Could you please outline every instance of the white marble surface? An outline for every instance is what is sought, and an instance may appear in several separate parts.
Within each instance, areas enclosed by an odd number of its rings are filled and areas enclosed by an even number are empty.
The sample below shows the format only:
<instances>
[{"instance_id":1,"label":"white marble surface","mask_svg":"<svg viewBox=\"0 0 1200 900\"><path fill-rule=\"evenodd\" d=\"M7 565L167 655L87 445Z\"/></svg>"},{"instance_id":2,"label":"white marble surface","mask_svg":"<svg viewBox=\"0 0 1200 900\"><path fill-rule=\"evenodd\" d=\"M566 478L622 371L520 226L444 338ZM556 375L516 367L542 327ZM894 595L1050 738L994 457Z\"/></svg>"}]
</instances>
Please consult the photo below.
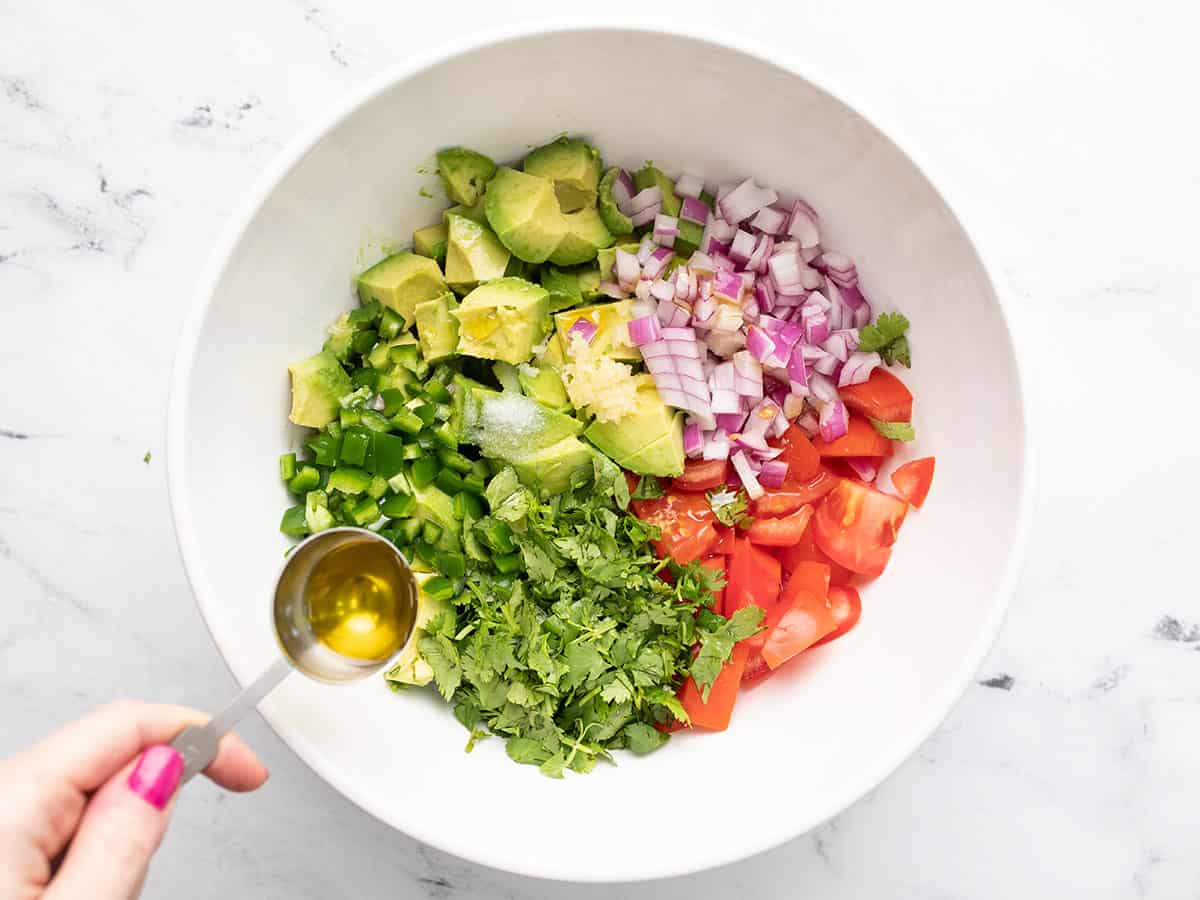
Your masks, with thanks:
<instances>
[{"instance_id":1,"label":"white marble surface","mask_svg":"<svg viewBox=\"0 0 1200 900\"><path fill-rule=\"evenodd\" d=\"M1040 486L1029 558L1005 627L976 684L922 750L870 796L818 831L761 856L717 871L650 885L575 887L521 879L449 858L371 820L318 780L258 721L242 728L275 773L260 795L230 798L205 785L189 790L147 885L147 897L689 898L707 896L875 898L1200 897L1200 602L1188 567L1198 541L1194 399L1200 387L1196 211L1200 204L1195 5L1156 0L1136 5L1082 0L892 4L858 0L812 0L781 12L702 1L654 7L687 20L718 22L807 58L852 96L888 112L965 193L954 196L1002 274L1036 375L1030 409L1039 442ZM500 4L306 0L182 3L10 0L0 5L0 605L0 754L99 702L125 694L218 707L234 688L193 606L172 535L162 460L166 383L177 331L197 272L225 217L268 160L320 110L408 51L470 28L510 22ZM527 0L520 16L560 14L558 3ZM644 21L648 4L609 4L628 21Z\"/></svg>"}]
</instances>

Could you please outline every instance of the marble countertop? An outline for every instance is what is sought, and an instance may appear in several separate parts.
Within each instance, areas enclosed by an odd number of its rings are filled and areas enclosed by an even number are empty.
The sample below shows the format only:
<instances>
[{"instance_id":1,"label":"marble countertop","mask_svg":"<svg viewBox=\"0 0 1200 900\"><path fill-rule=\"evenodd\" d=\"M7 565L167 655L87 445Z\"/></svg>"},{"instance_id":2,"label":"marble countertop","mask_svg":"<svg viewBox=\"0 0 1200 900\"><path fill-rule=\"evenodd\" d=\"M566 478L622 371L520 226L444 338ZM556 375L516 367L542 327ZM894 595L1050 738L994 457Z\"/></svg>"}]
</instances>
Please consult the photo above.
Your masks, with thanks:
<instances>
[{"instance_id":1,"label":"marble countertop","mask_svg":"<svg viewBox=\"0 0 1200 900\"><path fill-rule=\"evenodd\" d=\"M1200 259L1194 249L1200 195L1195 6L1156 0L1134 6L1081 0L892 4L847 0L731 7L699 0L656 5L663 15L717 23L802 56L848 93L904 122L928 160L971 192L955 198L999 269L1035 376L1030 410L1039 448L1040 484L1028 561L1003 631L975 684L925 747L871 795L816 831L754 859L699 875L646 885L572 887L497 873L436 852L368 818L310 773L259 719L241 729L274 771L261 794L234 798L204 784L190 790L149 878L146 897L174 897L678 898L743 896L848 898L1199 897L1200 601L1180 555L1198 550L1200 489L1192 474L1200 430L1188 401L1200 394ZM198 271L226 216L273 155L317 113L411 48L512 20L499 4L464 1L452 9L376 0L94 4L20 0L0 5L0 612L1 755L94 705L120 694L219 707L235 689L192 603L171 528L163 464L166 387L178 329ZM613 15L644 22L646 3L614 3ZM528 0L520 17L559 13L549 0Z\"/></svg>"}]
</instances>

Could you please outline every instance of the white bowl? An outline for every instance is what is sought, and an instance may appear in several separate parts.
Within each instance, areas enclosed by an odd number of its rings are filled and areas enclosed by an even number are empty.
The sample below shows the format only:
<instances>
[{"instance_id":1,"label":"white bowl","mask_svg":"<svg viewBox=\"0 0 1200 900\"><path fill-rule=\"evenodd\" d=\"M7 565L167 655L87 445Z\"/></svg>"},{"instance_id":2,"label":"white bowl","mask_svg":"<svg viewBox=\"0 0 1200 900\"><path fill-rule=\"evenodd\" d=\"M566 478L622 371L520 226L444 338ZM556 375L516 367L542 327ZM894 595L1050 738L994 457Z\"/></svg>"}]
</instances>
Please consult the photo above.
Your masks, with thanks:
<instances>
[{"instance_id":1,"label":"white bowl","mask_svg":"<svg viewBox=\"0 0 1200 900\"><path fill-rule=\"evenodd\" d=\"M826 244L854 256L870 299L909 316L915 367L905 376L916 397L917 455L937 455L937 475L926 508L908 517L888 572L865 590L863 622L844 639L816 650L740 700L728 732L678 736L662 751L557 782L509 761L498 738L463 753L466 734L432 690L395 695L378 679L343 688L292 679L261 707L270 724L313 769L362 808L416 838L482 864L535 876L575 880L632 880L680 874L737 860L795 837L839 812L880 782L930 734L961 694L993 639L1013 584L1028 505L1026 429L1017 359L996 289L963 226L917 165L870 122L810 80L751 51L680 34L635 30L577 29L513 34L453 48L396 68L348 100L272 165L216 250L182 338L172 389L168 447L171 497L182 554L203 615L228 665L243 684L267 666L277 654L268 620L270 583L287 541L276 529L287 498L274 472L277 454L299 444L300 433L287 425L287 363L316 351L328 323L352 303L351 276L440 214L440 203L417 194L434 179L421 171L437 147L460 143L505 161L562 132L589 135L608 161L634 168L650 157L671 173L698 172L711 184L750 174L779 190L801 193L821 213ZM672 73L670 89L651 72Z\"/></svg>"}]
</instances>

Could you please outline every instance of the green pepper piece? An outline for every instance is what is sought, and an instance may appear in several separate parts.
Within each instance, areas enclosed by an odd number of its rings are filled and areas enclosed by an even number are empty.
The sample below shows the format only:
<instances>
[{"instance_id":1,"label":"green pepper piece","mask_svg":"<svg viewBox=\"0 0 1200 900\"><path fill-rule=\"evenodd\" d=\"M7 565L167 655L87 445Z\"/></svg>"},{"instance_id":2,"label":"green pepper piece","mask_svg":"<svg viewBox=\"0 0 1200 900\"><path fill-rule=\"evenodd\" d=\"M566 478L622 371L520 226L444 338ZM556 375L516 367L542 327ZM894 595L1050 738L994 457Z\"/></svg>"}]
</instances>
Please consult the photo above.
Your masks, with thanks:
<instances>
[{"instance_id":1,"label":"green pepper piece","mask_svg":"<svg viewBox=\"0 0 1200 900\"><path fill-rule=\"evenodd\" d=\"M444 576L436 576L426 581L422 586L422 591L433 600L440 601L452 599L456 593L454 583L448 578ZM434 560L426 560L432 564Z\"/></svg>"},{"instance_id":2,"label":"green pepper piece","mask_svg":"<svg viewBox=\"0 0 1200 900\"><path fill-rule=\"evenodd\" d=\"M403 470L405 446L402 439L396 435L379 433L372 433L372 470L386 479L391 479Z\"/></svg>"},{"instance_id":3,"label":"green pepper piece","mask_svg":"<svg viewBox=\"0 0 1200 900\"><path fill-rule=\"evenodd\" d=\"M498 571L503 574L513 574L522 568L523 562L520 553L515 552L507 555L500 555L493 557L493 563Z\"/></svg>"},{"instance_id":4,"label":"green pepper piece","mask_svg":"<svg viewBox=\"0 0 1200 900\"><path fill-rule=\"evenodd\" d=\"M366 490L373 477L361 469L348 467L340 467L329 474L328 489L351 495L359 494Z\"/></svg>"},{"instance_id":5,"label":"green pepper piece","mask_svg":"<svg viewBox=\"0 0 1200 900\"><path fill-rule=\"evenodd\" d=\"M398 522L395 527L401 540L404 544L411 544L419 537L422 523L418 518L406 518Z\"/></svg>"},{"instance_id":6,"label":"green pepper piece","mask_svg":"<svg viewBox=\"0 0 1200 900\"><path fill-rule=\"evenodd\" d=\"M405 319L395 311L390 308L384 308L381 314L378 329L379 335L386 340L391 340L397 337L401 332L405 330Z\"/></svg>"},{"instance_id":7,"label":"green pepper piece","mask_svg":"<svg viewBox=\"0 0 1200 900\"><path fill-rule=\"evenodd\" d=\"M463 481L464 489L475 495L481 496L485 493L486 483L485 478L472 471L472 473L463 477Z\"/></svg>"},{"instance_id":8,"label":"green pepper piece","mask_svg":"<svg viewBox=\"0 0 1200 900\"><path fill-rule=\"evenodd\" d=\"M353 427L346 430L343 436L340 460L352 466L362 466L365 462L367 451L371 441L370 433L358 427Z\"/></svg>"},{"instance_id":9,"label":"green pepper piece","mask_svg":"<svg viewBox=\"0 0 1200 900\"><path fill-rule=\"evenodd\" d=\"M456 432L449 422L443 422L428 430L432 435L436 444L448 449L456 449L458 446L458 437Z\"/></svg>"},{"instance_id":10,"label":"green pepper piece","mask_svg":"<svg viewBox=\"0 0 1200 900\"><path fill-rule=\"evenodd\" d=\"M306 517L306 508L303 503L289 508L284 512L280 526L280 532L292 536L300 536L308 534L309 530Z\"/></svg>"},{"instance_id":11,"label":"green pepper piece","mask_svg":"<svg viewBox=\"0 0 1200 900\"><path fill-rule=\"evenodd\" d=\"M432 483L437 476L439 469L438 461L434 457L425 456L415 461L412 465L410 472L410 480L415 488L423 488Z\"/></svg>"},{"instance_id":12,"label":"green pepper piece","mask_svg":"<svg viewBox=\"0 0 1200 900\"><path fill-rule=\"evenodd\" d=\"M366 428L373 432L380 433L386 433L392 430L392 423L384 415L374 410L362 410L360 417L361 424Z\"/></svg>"},{"instance_id":13,"label":"green pepper piece","mask_svg":"<svg viewBox=\"0 0 1200 900\"><path fill-rule=\"evenodd\" d=\"M471 473L473 464L471 460L454 450L440 449L437 454L442 465L464 475Z\"/></svg>"},{"instance_id":14,"label":"green pepper piece","mask_svg":"<svg viewBox=\"0 0 1200 900\"><path fill-rule=\"evenodd\" d=\"M455 552L439 552L435 558L435 567L445 576L452 579L457 579L465 576L466 568L466 561L463 554Z\"/></svg>"},{"instance_id":15,"label":"green pepper piece","mask_svg":"<svg viewBox=\"0 0 1200 900\"><path fill-rule=\"evenodd\" d=\"M438 380L430 379L425 385L425 392L426 396L438 403L446 404L451 402L452 396L446 385Z\"/></svg>"},{"instance_id":16,"label":"green pepper piece","mask_svg":"<svg viewBox=\"0 0 1200 900\"><path fill-rule=\"evenodd\" d=\"M437 408L435 404L424 402L420 402L409 407L410 411L420 419L425 426L429 426L433 424L436 418Z\"/></svg>"},{"instance_id":17,"label":"green pepper piece","mask_svg":"<svg viewBox=\"0 0 1200 900\"><path fill-rule=\"evenodd\" d=\"M381 303L377 300L373 300L368 303L361 306L351 311L347 315L347 321L352 324L357 326L364 325L372 325L380 316L383 309Z\"/></svg>"},{"instance_id":18,"label":"green pepper piece","mask_svg":"<svg viewBox=\"0 0 1200 900\"><path fill-rule=\"evenodd\" d=\"M435 547L419 537L412 542L412 548L414 553L417 557L428 565L433 566L437 551ZM422 589L425 589L423 584Z\"/></svg>"},{"instance_id":19,"label":"green pepper piece","mask_svg":"<svg viewBox=\"0 0 1200 900\"><path fill-rule=\"evenodd\" d=\"M467 517L475 521L484 515L483 504L479 497L465 490L454 495L453 502L454 513L457 519L466 521Z\"/></svg>"},{"instance_id":20,"label":"green pepper piece","mask_svg":"<svg viewBox=\"0 0 1200 900\"><path fill-rule=\"evenodd\" d=\"M318 487L320 483L321 477L319 470L312 466L304 464L299 469L295 476L288 483L288 487L291 492L298 494L304 494Z\"/></svg>"},{"instance_id":21,"label":"green pepper piece","mask_svg":"<svg viewBox=\"0 0 1200 900\"><path fill-rule=\"evenodd\" d=\"M295 476L297 459L295 453L285 453L279 457L279 468L281 479L286 482L290 480Z\"/></svg>"},{"instance_id":22,"label":"green pepper piece","mask_svg":"<svg viewBox=\"0 0 1200 900\"><path fill-rule=\"evenodd\" d=\"M390 519L406 519L412 516L416 510L416 499L410 494L396 494L384 500L381 506L382 513Z\"/></svg>"},{"instance_id":23,"label":"green pepper piece","mask_svg":"<svg viewBox=\"0 0 1200 900\"><path fill-rule=\"evenodd\" d=\"M350 509L349 516L350 520L355 524L361 527L372 523L380 517L380 511L378 506L374 499L366 497Z\"/></svg>"},{"instance_id":24,"label":"green pepper piece","mask_svg":"<svg viewBox=\"0 0 1200 900\"><path fill-rule=\"evenodd\" d=\"M418 459L426 455L426 450L416 443L405 444L403 457L406 461L410 461Z\"/></svg>"},{"instance_id":25,"label":"green pepper piece","mask_svg":"<svg viewBox=\"0 0 1200 900\"><path fill-rule=\"evenodd\" d=\"M377 332L373 329L361 331L355 334L351 341L351 347L356 353L365 354L369 352L377 342L378 336Z\"/></svg>"},{"instance_id":26,"label":"green pepper piece","mask_svg":"<svg viewBox=\"0 0 1200 900\"><path fill-rule=\"evenodd\" d=\"M422 531L421 535L423 540L432 545L436 544L442 535L443 530L442 526L437 523L430 520L425 520L422 525Z\"/></svg>"},{"instance_id":27,"label":"green pepper piece","mask_svg":"<svg viewBox=\"0 0 1200 900\"><path fill-rule=\"evenodd\" d=\"M373 499L378 500L382 498L388 491L388 481L380 475L376 474L366 489L366 493Z\"/></svg>"},{"instance_id":28,"label":"green pepper piece","mask_svg":"<svg viewBox=\"0 0 1200 900\"><path fill-rule=\"evenodd\" d=\"M395 388L387 388L379 392L384 402L384 407L382 411L384 416L390 418L396 415L403 406L407 398L403 391Z\"/></svg>"},{"instance_id":29,"label":"green pepper piece","mask_svg":"<svg viewBox=\"0 0 1200 900\"><path fill-rule=\"evenodd\" d=\"M476 532L484 543L496 553L505 554L513 552L516 546L512 540L512 533L507 523L497 519L488 518L477 522L475 526Z\"/></svg>"},{"instance_id":30,"label":"green pepper piece","mask_svg":"<svg viewBox=\"0 0 1200 900\"><path fill-rule=\"evenodd\" d=\"M400 430L411 435L415 435L419 433L424 426L424 422L411 410L406 408L402 408L392 417L391 422Z\"/></svg>"}]
</instances>

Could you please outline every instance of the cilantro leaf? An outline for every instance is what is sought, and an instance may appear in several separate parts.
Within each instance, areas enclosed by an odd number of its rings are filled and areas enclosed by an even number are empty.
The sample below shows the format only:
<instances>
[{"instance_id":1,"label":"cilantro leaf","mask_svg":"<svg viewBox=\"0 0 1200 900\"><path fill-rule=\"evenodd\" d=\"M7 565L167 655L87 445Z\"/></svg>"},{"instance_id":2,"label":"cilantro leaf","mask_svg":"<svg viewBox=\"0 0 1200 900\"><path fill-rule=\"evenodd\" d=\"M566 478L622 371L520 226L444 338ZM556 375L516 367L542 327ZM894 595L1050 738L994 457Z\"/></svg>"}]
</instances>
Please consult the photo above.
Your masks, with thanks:
<instances>
[{"instance_id":1,"label":"cilantro leaf","mask_svg":"<svg viewBox=\"0 0 1200 900\"><path fill-rule=\"evenodd\" d=\"M506 753L514 762L525 764L540 765L550 759L551 753L546 750L540 741L528 737L514 736L508 739L505 746Z\"/></svg>"},{"instance_id":2,"label":"cilantro leaf","mask_svg":"<svg viewBox=\"0 0 1200 900\"><path fill-rule=\"evenodd\" d=\"M438 689L445 700L449 701L461 684L462 676L462 669L456 647L445 634L427 635L418 642L419 653L432 669Z\"/></svg>"},{"instance_id":3,"label":"cilantro leaf","mask_svg":"<svg viewBox=\"0 0 1200 900\"><path fill-rule=\"evenodd\" d=\"M757 606L748 606L740 609L714 630L702 630L700 634L701 648L691 666L691 675L701 693L702 700L707 701L710 689L731 655L735 643L758 632L766 611Z\"/></svg>"},{"instance_id":4,"label":"cilantro leaf","mask_svg":"<svg viewBox=\"0 0 1200 900\"><path fill-rule=\"evenodd\" d=\"M916 440L915 430L910 422L890 422L869 417L869 421L879 434L886 438L893 440L908 441Z\"/></svg>"},{"instance_id":5,"label":"cilantro leaf","mask_svg":"<svg viewBox=\"0 0 1200 900\"><path fill-rule=\"evenodd\" d=\"M905 334L910 324L906 317L899 313L881 313L873 324L866 326L860 330L858 350L865 352L879 352L884 361L890 365L898 362L911 369L911 355Z\"/></svg>"},{"instance_id":6,"label":"cilantro leaf","mask_svg":"<svg viewBox=\"0 0 1200 900\"><path fill-rule=\"evenodd\" d=\"M647 753L657 749L667 742L669 735L659 731L644 722L634 722L625 727L624 734L630 750L639 755Z\"/></svg>"},{"instance_id":7,"label":"cilantro leaf","mask_svg":"<svg viewBox=\"0 0 1200 900\"><path fill-rule=\"evenodd\" d=\"M636 500L655 499L662 497L665 492L657 477L651 475L641 476L637 487L632 493L631 498Z\"/></svg>"},{"instance_id":8,"label":"cilantro leaf","mask_svg":"<svg viewBox=\"0 0 1200 900\"><path fill-rule=\"evenodd\" d=\"M748 512L748 497L744 489L739 488L736 492L724 487L721 491L710 491L707 495L710 507L718 521L727 526L741 526L748 522L751 518Z\"/></svg>"}]
</instances>

